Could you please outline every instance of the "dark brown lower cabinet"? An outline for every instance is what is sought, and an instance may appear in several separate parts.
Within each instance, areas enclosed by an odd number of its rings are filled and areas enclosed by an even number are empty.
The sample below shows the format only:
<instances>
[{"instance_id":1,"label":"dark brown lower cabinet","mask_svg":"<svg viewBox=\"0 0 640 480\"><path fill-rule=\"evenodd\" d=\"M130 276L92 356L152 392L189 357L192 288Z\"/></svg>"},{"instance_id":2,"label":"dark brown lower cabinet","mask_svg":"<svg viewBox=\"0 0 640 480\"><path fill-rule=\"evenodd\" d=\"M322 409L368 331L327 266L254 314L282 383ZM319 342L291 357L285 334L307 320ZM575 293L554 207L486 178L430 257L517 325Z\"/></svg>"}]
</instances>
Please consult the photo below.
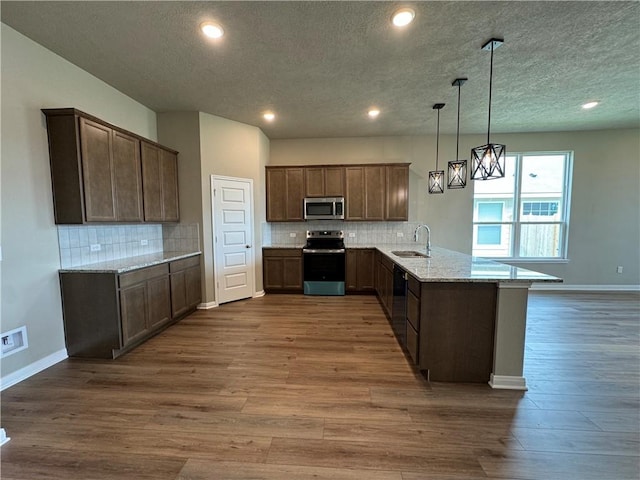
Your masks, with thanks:
<instances>
[{"instance_id":1,"label":"dark brown lower cabinet","mask_svg":"<svg viewBox=\"0 0 640 480\"><path fill-rule=\"evenodd\" d=\"M383 309L389 318L392 318L393 293L393 262L383 255L378 252L376 255L377 258L376 263L375 289Z\"/></svg>"},{"instance_id":2,"label":"dark brown lower cabinet","mask_svg":"<svg viewBox=\"0 0 640 480\"><path fill-rule=\"evenodd\" d=\"M201 279L200 256L170 262L169 266L170 270L171 292L172 318L178 318L188 312L194 310L201 301Z\"/></svg>"},{"instance_id":3,"label":"dark brown lower cabinet","mask_svg":"<svg viewBox=\"0 0 640 480\"><path fill-rule=\"evenodd\" d=\"M188 312L193 310L200 301L200 256L188 258L189 262L177 261L139 269L122 274L93 272L60 272L66 347L68 355L74 357L115 358L130 350ZM180 290L184 278L184 296L186 308L180 308L181 313L172 314L175 310L172 300L172 292ZM176 279L170 274L170 270L176 273Z\"/></svg>"},{"instance_id":4,"label":"dark brown lower cabinet","mask_svg":"<svg viewBox=\"0 0 640 480\"><path fill-rule=\"evenodd\" d=\"M303 291L302 262L302 250L299 248L263 248L263 277L264 289L266 293L298 293Z\"/></svg>"},{"instance_id":5,"label":"dark brown lower cabinet","mask_svg":"<svg viewBox=\"0 0 640 480\"><path fill-rule=\"evenodd\" d=\"M374 273L376 265L375 260L376 250L368 248L359 249L357 248L346 249L346 283L345 288L348 293L371 293L375 291L374 278Z\"/></svg>"}]
</instances>

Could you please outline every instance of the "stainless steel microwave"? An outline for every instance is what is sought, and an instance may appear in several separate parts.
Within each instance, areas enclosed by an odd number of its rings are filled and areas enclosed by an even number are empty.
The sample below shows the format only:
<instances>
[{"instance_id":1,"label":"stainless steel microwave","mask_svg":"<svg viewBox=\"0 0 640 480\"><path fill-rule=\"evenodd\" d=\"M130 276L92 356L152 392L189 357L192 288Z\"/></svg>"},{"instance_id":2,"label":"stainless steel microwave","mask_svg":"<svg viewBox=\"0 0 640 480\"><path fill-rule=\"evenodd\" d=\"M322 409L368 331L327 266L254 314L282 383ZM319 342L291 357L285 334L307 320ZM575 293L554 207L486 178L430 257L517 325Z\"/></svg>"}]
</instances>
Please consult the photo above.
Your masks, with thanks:
<instances>
[{"instance_id":1,"label":"stainless steel microwave","mask_svg":"<svg viewBox=\"0 0 640 480\"><path fill-rule=\"evenodd\" d=\"M311 198L304 198L304 220L321 220L344 219L344 197L333 197Z\"/></svg>"}]
</instances>

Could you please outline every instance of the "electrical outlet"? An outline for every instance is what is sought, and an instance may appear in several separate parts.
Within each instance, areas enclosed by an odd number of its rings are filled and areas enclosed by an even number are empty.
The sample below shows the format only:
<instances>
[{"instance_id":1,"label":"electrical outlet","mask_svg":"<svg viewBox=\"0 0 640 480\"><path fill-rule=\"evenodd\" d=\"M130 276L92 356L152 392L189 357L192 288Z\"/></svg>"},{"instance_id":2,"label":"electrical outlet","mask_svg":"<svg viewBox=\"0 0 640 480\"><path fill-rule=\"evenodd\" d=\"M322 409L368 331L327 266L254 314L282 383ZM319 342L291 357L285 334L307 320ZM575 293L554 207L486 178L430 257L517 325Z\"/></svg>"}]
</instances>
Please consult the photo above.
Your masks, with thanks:
<instances>
[{"instance_id":1,"label":"electrical outlet","mask_svg":"<svg viewBox=\"0 0 640 480\"><path fill-rule=\"evenodd\" d=\"M617 273L619 274L623 273L623 266L617 266Z\"/></svg>"},{"instance_id":2,"label":"electrical outlet","mask_svg":"<svg viewBox=\"0 0 640 480\"><path fill-rule=\"evenodd\" d=\"M356 233L354 232L349 232L348 235L349 238L354 238L356 237Z\"/></svg>"},{"instance_id":3,"label":"electrical outlet","mask_svg":"<svg viewBox=\"0 0 640 480\"><path fill-rule=\"evenodd\" d=\"M13 347L14 345L13 336L11 335L5 335L7 336L3 336L1 339L2 346L7 347Z\"/></svg>"},{"instance_id":4,"label":"electrical outlet","mask_svg":"<svg viewBox=\"0 0 640 480\"><path fill-rule=\"evenodd\" d=\"M404 236L403 232L397 232L396 234L398 238L400 238L404 237Z\"/></svg>"},{"instance_id":5,"label":"electrical outlet","mask_svg":"<svg viewBox=\"0 0 640 480\"><path fill-rule=\"evenodd\" d=\"M99 244L91 244L90 247L90 251L93 252L97 252L101 250L101 245Z\"/></svg>"},{"instance_id":6,"label":"electrical outlet","mask_svg":"<svg viewBox=\"0 0 640 480\"><path fill-rule=\"evenodd\" d=\"M289 234L290 238L295 238L297 235L297 233L295 232L290 232Z\"/></svg>"},{"instance_id":7,"label":"electrical outlet","mask_svg":"<svg viewBox=\"0 0 640 480\"><path fill-rule=\"evenodd\" d=\"M148 241L148 240L144 239L140 240L140 246L144 246L148 245Z\"/></svg>"}]
</instances>

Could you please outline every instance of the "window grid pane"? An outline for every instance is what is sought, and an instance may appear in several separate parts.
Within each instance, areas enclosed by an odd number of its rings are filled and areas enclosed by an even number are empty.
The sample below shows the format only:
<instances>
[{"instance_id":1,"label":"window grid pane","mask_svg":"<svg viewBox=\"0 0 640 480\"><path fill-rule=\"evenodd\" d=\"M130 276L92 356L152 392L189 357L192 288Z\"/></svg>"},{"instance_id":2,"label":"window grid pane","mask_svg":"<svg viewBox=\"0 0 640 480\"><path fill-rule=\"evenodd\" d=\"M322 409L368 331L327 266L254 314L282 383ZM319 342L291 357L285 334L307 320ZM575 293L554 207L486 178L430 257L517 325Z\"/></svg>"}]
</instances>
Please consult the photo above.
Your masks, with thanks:
<instances>
[{"instance_id":1,"label":"window grid pane","mask_svg":"<svg viewBox=\"0 0 640 480\"><path fill-rule=\"evenodd\" d=\"M507 174L503 179L474 182L473 241L473 254L479 256L521 258L564 258L567 232L565 207L570 185L570 153L513 154L507 158Z\"/></svg>"}]
</instances>

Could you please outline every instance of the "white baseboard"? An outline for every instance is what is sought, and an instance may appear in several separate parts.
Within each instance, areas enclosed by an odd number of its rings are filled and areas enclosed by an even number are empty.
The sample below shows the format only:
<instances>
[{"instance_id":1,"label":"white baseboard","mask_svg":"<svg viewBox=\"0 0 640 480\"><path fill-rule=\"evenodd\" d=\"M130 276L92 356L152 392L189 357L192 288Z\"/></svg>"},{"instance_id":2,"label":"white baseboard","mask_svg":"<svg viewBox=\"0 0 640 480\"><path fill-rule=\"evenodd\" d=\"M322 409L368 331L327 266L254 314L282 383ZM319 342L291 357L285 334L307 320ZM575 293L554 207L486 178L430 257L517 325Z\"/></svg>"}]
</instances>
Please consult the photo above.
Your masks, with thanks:
<instances>
[{"instance_id":1,"label":"white baseboard","mask_svg":"<svg viewBox=\"0 0 640 480\"><path fill-rule=\"evenodd\" d=\"M65 348L51 354L16 371L5 376L0 379L0 391L4 390L46 369L69 357L66 348Z\"/></svg>"},{"instance_id":2,"label":"white baseboard","mask_svg":"<svg viewBox=\"0 0 640 480\"><path fill-rule=\"evenodd\" d=\"M519 376L511 376L497 375L491 374L490 381L488 382L491 387L496 389L520 390L524 391L528 390L526 383L526 378Z\"/></svg>"},{"instance_id":3,"label":"white baseboard","mask_svg":"<svg viewBox=\"0 0 640 480\"><path fill-rule=\"evenodd\" d=\"M218 307L219 306L217 302L213 301L213 302L200 303L197 307L198 310L206 310Z\"/></svg>"},{"instance_id":4,"label":"white baseboard","mask_svg":"<svg viewBox=\"0 0 640 480\"><path fill-rule=\"evenodd\" d=\"M5 444L6 443L10 440L10 437L7 437L6 432L4 428L0 428L0 446Z\"/></svg>"},{"instance_id":5,"label":"white baseboard","mask_svg":"<svg viewBox=\"0 0 640 480\"><path fill-rule=\"evenodd\" d=\"M631 292L640 291L640 285L570 285L559 283L548 283L543 282L539 283L533 283L530 290L541 291L577 291L610 292Z\"/></svg>"},{"instance_id":6,"label":"white baseboard","mask_svg":"<svg viewBox=\"0 0 640 480\"><path fill-rule=\"evenodd\" d=\"M253 298L263 297L265 295L265 291L263 290L254 293Z\"/></svg>"}]
</instances>

